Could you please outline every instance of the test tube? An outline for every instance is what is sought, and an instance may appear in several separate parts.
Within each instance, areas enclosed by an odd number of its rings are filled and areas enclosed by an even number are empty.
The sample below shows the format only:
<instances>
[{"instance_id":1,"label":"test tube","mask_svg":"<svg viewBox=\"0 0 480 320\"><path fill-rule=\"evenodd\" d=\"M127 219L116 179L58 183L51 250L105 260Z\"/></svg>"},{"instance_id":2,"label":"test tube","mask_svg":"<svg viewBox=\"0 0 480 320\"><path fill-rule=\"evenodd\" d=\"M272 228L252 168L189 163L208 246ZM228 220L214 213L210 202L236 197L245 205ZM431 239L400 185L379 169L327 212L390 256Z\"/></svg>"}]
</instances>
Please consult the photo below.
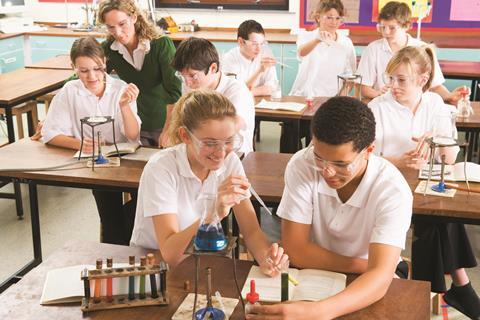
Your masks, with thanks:
<instances>
[{"instance_id":1,"label":"test tube","mask_svg":"<svg viewBox=\"0 0 480 320\"><path fill-rule=\"evenodd\" d=\"M156 281L156 275L154 274L150 274L151 293L151 297L155 299L156 298L158 298L158 295ZM148 253L150 254L147 254L147 263L149 266L153 266L155 263L155 258L153 254L152 253Z\"/></svg>"},{"instance_id":2,"label":"test tube","mask_svg":"<svg viewBox=\"0 0 480 320\"><path fill-rule=\"evenodd\" d=\"M107 278L106 283L107 281L107 293L106 298L107 302L112 302L113 300L113 280L110 276L110 278ZM107 268L110 268L110 270L113 266L113 258L107 258ZM108 271L111 272L111 270Z\"/></svg>"},{"instance_id":3,"label":"test tube","mask_svg":"<svg viewBox=\"0 0 480 320\"><path fill-rule=\"evenodd\" d=\"M166 266L164 262L162 262L161 266L162 270L161 270L159 278L160 278L160 292L161 292L163 297L165 298L166 290Z\"/></svg>"},{"instance_id":4,"label":"test tube","mask_svg":"<svg viewBox=\"0 0 480 320\"><path fill-rule=\"evenodd\" d=\"M101 285L102 279L97 279L95 280L94 295L94 303L100 303L101 301ZM102 259L97 259L96 262L96 269L101 271L103 262Z\"/></svg>"},{"instance_id":5,"label":"test tube","mask_svg":"<svg viewBox=\"0 0 480 320\"><path fill-rule=\"evenodd\" d=\"M281 269L281 302L288 301L289 299L289 274L288 276L289 261L287 260L282 264Z\"/></svg>"},{"instance_id":6,"label":"test tube","mask_svg":"<svg viewBox=\"0 0 480 320\"><path fill-rule=\"evenodd\" d=\"M146 298L145 287L145 275L140 275L139 292L139 297L140 299L144 299ZM140 266L144 268L141 269L144 269L146 265L146 258L145 256L141 256L140 259Z\"/></svg>"},{"instance_id":7,"label":"test tube","mask_svg":"<svg viewBox=\"0 0 480 320\"><path fill-rule=\"evenodd\" d=\"M129 300L134 300L135 298L135 277L133 276L129 276L129 291L128 296ZM135 256L129 256L129 262L130 266L134 267L135 263Z\"/></svg>"},{"instance_id":8,"label":"test tube","mask_svg":"<svg viewBox=\"0 0 480 320\"><path fill-rule=\"evenodd\" d=\"M88 270L86 267L82 272L82 279L84 279L84 292L85 298L87 302L88 303L91 296L90 289L90 282L88 279Z\"/></svg>"}]
</instances>

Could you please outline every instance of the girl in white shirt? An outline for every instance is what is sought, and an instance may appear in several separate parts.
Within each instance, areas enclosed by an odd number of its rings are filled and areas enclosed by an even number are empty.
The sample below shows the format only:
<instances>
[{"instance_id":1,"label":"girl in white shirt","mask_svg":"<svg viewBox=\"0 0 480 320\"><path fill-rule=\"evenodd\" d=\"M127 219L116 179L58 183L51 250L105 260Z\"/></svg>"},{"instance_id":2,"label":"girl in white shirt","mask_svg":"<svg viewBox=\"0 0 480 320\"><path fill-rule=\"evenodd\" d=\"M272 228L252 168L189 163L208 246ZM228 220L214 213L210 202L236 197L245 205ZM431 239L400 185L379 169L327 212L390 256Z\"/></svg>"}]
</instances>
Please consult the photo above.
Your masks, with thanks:
<instances>
[{"instance_id":1,"label":"girl in white shirt","mask_svg":"<svg viewBox=\"0 0 480 320\"><path fill-rule=\"evenodd\" d=\"M445 105L442 100L436 93L428 92L434 73L434 55L431 48L425 47L406 47L397 52L387 66L385 79L389 85L389 91L383 95L372 100L369 105L376 118L376 135L375 146L382 155L398 167L417 167L424 162L421 150L422 140L432 135L430 131L438 120L438 115L450 117L452 109ZM414 240L412 246L413 278L430 281L433 292L446 292L444 273L452 276L453 284L444 296L446 302L468 316L476 319L480 314L480 301L469 281L464 268L476 266L476 261L463 224L416 221L414 225ZM446 147L438 151L440 155L444 155L446 163L455 163L459 147ZM445 131L455 133L456 129L446 122Z\"/></svg>"},{"instance_id":2,"label":"girl in white shirt","mask_svg":"<svg viewBox=\"0 0 480 320\"><path fill-rule=\"evenodd\" d=\"M362 77L362 96L368 98L374 98L386 92L390 88L383 80L383 76L386 66L395 53L407 46L421 46L426 44L422 41L412 37L406 32L410 29L411 23L411 10L405 3L396 1L389 1L382 9L379 14L378 19L377 29L382 35L382 39L376 40L370 43L363 52L358 68L358 72ZM435 58L434 63L435 73L433 77L430 90L439 94L446 102L456 105L461 96L458 88L451 92L443 85L445 81L438 62Z\"/></svg>"},{"instance_id":3,"label":"girl in white shirt","mask_svg":"<svg viewBox=\"0 0 480 320\"><path fill-rule=\"evenodd\" d=\"M354 72L356 68L356 59L354 47L352 42L348 37L336 32L343 22L344 12L344 6L340 0L321 0L317 5L315 13L315 19L319 27L312 31L299 34L297 42L298 51L297 52L301 62L297 76L292 88L290 95L306 96L325 96L329 97L334 96L338 93L337 75L344 74L350 74Z\"/></svg>"},{"instance_id":4,"label":"girl in white shirt","mask_svg":"<svg viewBox=\"0 0 480 320\"><path fill-rule=\"evenodd\" d=\"M159 249L166 262L174 266L181 262L185 257L184 252L199 228L202 211L201 202L202 194L216 194L216 211L219 219L226 218L232 207L247 246L266 274L273 275L277 273L271 264L266 261L269 256L277 266L288 258L277 244L270 244L260 228L250 199L249 184L240 161L235 152L243 144L236 128L236 112L232 103L220 93L199 89L184 95L175 105L168 133L174 146L161 151L148 162L141 177L139 191L136 217L131 244L154 249Z\"/></svg>"},{"instance_id":5,"label":"girl in white shirt","mask_svg":"<svg viewBox=\"0 0 480 320\"><path fill-rule=\"evenodd\" d=\"M77 39L72 46L70 54L72 65L79 79L67 82L53 99L42 129L43 142L49 144L70 149L79 150L81 146L81 126L80 119L93 116L111 116L115 121L115 133L117 142L125 141L138 142L141 122L137 115L136 98L138 94L138 90L136 86L108 76L105 71L105 57L102 49L98 42L92 37ZM120 192L97 191L93 190L102 223L103 242L121 244L128 244L133 223L133 214L126 218L122 213L122 196ZM101 131L103 140L107 143L113 143L112 123L106 123L96 127L96 132ZM84 130L84 138L82 152L90 154L93 150L93 138L90 130Z\"/></svg>"}]
</instances>

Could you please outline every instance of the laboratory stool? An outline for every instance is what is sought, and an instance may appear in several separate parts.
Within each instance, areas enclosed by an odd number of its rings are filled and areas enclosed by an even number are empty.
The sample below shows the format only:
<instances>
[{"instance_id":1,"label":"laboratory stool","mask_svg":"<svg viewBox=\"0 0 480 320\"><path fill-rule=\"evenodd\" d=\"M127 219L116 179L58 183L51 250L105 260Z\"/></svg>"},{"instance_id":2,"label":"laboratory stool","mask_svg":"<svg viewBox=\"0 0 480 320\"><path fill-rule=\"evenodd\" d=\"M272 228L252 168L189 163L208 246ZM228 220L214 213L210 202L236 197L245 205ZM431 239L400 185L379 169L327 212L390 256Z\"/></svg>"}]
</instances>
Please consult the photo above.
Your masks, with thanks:
<instances>
[{"instance_id":1,"label":"laboratory stool","mask_svg":"<svg viewBox=\"0 0 480 320\"><path fill-rule=\"evenodd\" d=\"M18 136L19 140L24 138L24 131L22 115L27 112L28 128L29 136L32 136L35 132L36 127L38 122L38 118L37 105L36 101L29 101L25 103L12 108L12 115L16 117ZM0 114L5 114L5 110L2 108L0 108Z\"/></svg>"}]
</instances>

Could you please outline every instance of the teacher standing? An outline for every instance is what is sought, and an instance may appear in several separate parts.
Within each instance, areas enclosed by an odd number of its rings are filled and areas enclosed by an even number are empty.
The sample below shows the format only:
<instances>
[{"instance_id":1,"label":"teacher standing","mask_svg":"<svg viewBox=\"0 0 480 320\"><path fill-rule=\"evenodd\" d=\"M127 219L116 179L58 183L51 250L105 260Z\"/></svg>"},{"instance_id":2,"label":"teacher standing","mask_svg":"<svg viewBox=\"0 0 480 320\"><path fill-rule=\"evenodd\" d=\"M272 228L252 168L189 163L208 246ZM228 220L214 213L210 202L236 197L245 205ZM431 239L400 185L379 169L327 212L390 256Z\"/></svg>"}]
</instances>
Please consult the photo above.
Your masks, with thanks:
<instances>
[{"instance_id":1,"label":"teacher standing","mask_svg":"<svg viewBox=\"0 0 480 320\"><path fill-rule=\"evenodd\" d=\"M99 3L98 19L101 24L105 24L108 32L107 40L102 43L107 59L107 72L115 71L121 79L128 83L133 83L139 88L140 92L137 99L138 113L142 121L140 137L143 145L156 146L165 122L167 105L175 103L181 95L181 82L175 75L175 71L170 65L175 53L175 48L171 39L166 36L161 36L154 25L148 21L133 0L104 0Z\"/></svg>"}]
</instances>

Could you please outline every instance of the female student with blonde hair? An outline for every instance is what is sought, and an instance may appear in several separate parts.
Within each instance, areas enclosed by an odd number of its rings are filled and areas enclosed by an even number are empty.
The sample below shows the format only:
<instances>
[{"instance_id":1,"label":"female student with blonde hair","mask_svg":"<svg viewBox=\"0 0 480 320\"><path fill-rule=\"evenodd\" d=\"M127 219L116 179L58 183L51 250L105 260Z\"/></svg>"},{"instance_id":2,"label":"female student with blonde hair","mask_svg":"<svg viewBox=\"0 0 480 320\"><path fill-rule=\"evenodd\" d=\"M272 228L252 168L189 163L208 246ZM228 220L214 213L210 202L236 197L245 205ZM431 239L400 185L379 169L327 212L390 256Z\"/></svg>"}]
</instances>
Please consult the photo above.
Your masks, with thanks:
<instances>
[{"instance_id":1,"label":"female student with blonde hair","mask_svg":"<svg viewBox=\"0 0 480 320\"><path fill-rule=\"evenodd\" d=\"M315 17L318 27L317 29L299 34L297 44L297 53L301 61L296 79L291 90L290 95L308 96L325 96L329 97L334 96L338 93L337 75L347 73L353 73L356 68L356 57L354 47L351 40L337 31L343 22L345 11L343 4L340 0L320 0L316 6Z\"/></svg>"},{"instance_id":2,"label":"female student with blonde hair","mask_svg":"<svg viewBox=\"0 0 480 320\"><path fill-rule=\"evenodd\" d=\"M98 22L105 24L108 32L107 40L102 43L107 59L107 72L115 71L121 79L127 82L136 84L140 91L137 101L139 115L142 120L141 137L142 144L157 146L159 137L165 122L167 104L172 104L176 102L181 94L181 85L179 80L175 75L175 71L170 65L175 53L175 48L171 39L165 36L161 36L155 27L146 18L137 6L134 0L104 0L99 3Z\"/></svg>"},{"instance_id":3,"label":"female student with blonde hair","mask_svg":"<svg viewBox=\"0 0 480 320\"><path fill-rule=\"evenodd\" d=\"M71 149L79 150L81 145L81 127L80 118L96 116L110 116L115 119L115 134L117 142L127 141L138 142L141 122L137 114L136 100L138 93L138 88L133 84L127 84L123 81L109 76L105 71L105 55L99 43L92 37L76 39L72 46L70 54L72 65L79 79L67 82L53 99L42 129L43 142L48 144ZM102 225L102 240L107 243L122 244L128 244L130 237L134 219L127 206L122 207L122 194L118 192L113 192L93 190ZM111 123L96 126L96 132L101 132L103 140L107 143L113 143L113 132ZM90 130L85 130L82 152L91 153L93 149L93 139Z\"/></svg>"},{"instance_id":4,"label":"female student with blonde hair","mask_svg":"<svg viewBox=\"0 0 480 320\"><path fill-rule=\"evenodd\" d=\"M375 116L376 124L375 149L398 167L420 167L424 162L421 145L424 138L431 136L433 127L438 126L440 118L450 118L455 109L446 105L438 94L429 91L435 71L434 65L435 61L433 50L427 46L422 47L406 47L398 51L386 67L385 79L390 89L384 94L371 101L369 105ZM430 281L433 292L445 292L444 298L446 302L471 318L477 319L480 315L480 301L471 284L464 268L473 267L477 265L463 224L455 223L431 222L416 221L414 225L414 239L412 247L413 278ZM439 150L439 156L445 156L446 163L455 163L459 147L446 147ZM449 121L442 121L442 132L457 132ZM451 274L453 282L451 288L446 291L444 274Z\"/></svg>"},{"instance_id":5,"label":"female student with blonde hair","mask_svg":"<svg viewBox=\"0 0 480 320\"><path fill-rule=\"evenodd\" d=\"M383 76L386 67L391 58L401 49L407 46L421 46L426 44L422 41L414 38L407 33L411 26L412 12L406 3L397 1L389 1L381 10L378 17L377 31L382 34L382 38L372 42L364 49L357 71L362 77L362 96L368 98L372 99L386 92L390 87L383 81ZM430 90L439 94L447 103L456 104L461 97L458 88L451 93L443 84L445 81L438 62L435 58L433 66L435 70L431 84Z\"/></svg>"},{"instance_id":6,"label":"female student with blonde hair","mask_svg":"<svg viewBox=\"0 0 480 320\"><path fill-rule=\"evenodd\" d=\"M229 100L219 93L200 89L191 92L182 97L174 107L169 129L170 141L174 146L160 151L147 163L140 181L136 217L131 244L148 248L159 249L165 261L175 266L185 258L184 252L199 227L202 212L200 199L202 194L216 194L216 211L220 219L226 217L232 208L248 247L266 274L277 274L272 265L267 263L267 256L271 258L277 265L288 258L277 244L270 244L260 228L252 205L250 201L249 184L240 161L236 153L242 145L242 137L237 133L235 108Z\"/></svg>"}]
</instances>

